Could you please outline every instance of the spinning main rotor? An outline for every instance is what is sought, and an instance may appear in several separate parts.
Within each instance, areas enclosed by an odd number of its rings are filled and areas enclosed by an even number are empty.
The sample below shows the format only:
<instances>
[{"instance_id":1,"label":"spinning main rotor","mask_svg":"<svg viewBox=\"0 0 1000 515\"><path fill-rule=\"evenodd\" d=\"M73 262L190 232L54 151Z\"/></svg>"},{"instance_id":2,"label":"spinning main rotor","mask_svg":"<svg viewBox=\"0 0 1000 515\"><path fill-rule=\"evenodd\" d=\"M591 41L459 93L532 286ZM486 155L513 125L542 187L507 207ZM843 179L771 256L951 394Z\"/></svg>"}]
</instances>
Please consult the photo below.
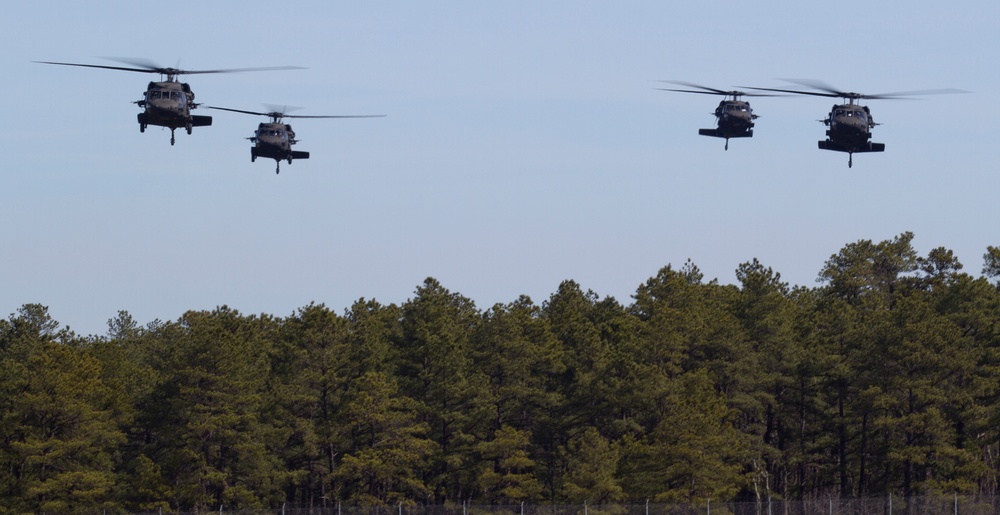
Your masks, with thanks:
<instances>
[{"instance_id":1,"label":"spinning main rotor","mask_svg":"<svg viewBox=\"0 0 1000 515\"><path fill-rule=\"evenodd\" d=\"M698 89L685 89L657 88L655 89L666 91L682 92L700 94L720 95L728 97L732 97L732 100L739 100L740 96L755 97L766 97L783 96L774 94L762 93L752 93L736 90L727 91L682 81L659 81Z\"/></svg>"},{"instance_id":2,"label":"spinning main rotor","mask_svg":"<svg viewBox=\"0 0 1000 515\"><path fill-rule=\"evenodd\" d=\"M131 67L58 62L40 61L35 61L36 63L84 67L159 74L166 77L167 82L176 82L178 76L183 75L244 72L251 71L268 71L302 69L302 67L292 66L266 67L240 68L205 70L186 70L170 67L162 67L148 60L135 58L103 58L130 65Z\"/></svg>"},{"instance_id":3,"label":"spinning main rotor","mask_svg":"<svg viewBox=\"0 0 1000 515\"><path fill-rule=\"evenodd\" d=\"M748 87L748 89L795 94L839 98L843 99L853 106L857 100L882 99L904 99L908 97L923 95L968 93L967 91L955 89L934 89L875 94L866 94L839 90L821 81L802 79L781 79L787 82L810 88L817 91L808 91L773 88Z\"/></svg>"},{"instance_id":4,"label":"spinning main rotor","mask_svg":"<svg viewBox=\"0 0 1000 515\"><path fill-rule=\"evenodd\" d=\"M272 123L278 123L284 118L366 118L383 117L387 115L292 115L285 113L290 109L299 109L288 106L284 106L279 110L273 106L265 106L274 110L267 112L260 112L221 107L213 106L205 106L211 109L221 110L245 114L271 117Z\"/></svg>"}]
</instances>

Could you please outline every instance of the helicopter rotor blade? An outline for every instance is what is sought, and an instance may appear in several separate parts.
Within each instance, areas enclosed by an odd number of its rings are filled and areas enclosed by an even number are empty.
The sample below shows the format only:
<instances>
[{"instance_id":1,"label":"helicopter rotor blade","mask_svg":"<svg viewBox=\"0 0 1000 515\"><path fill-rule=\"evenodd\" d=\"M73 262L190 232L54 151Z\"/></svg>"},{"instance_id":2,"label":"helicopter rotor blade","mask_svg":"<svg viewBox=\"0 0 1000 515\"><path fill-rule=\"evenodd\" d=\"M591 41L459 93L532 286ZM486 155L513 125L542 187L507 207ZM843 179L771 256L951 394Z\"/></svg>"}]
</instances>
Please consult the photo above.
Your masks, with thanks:
<instances>
[{"instance_id":1,"label":"helicopter rotor blade","mask_svg":"<svg viewBox=\"0 0 1000 515\"><path fill-rule=\"evenodd\" d=\"M266 104L262 104L266 109L271 112L268 114L281 113L283 117L285 114L290 112L299 110L304 108L298 106L282 105Z\"/></svg>"},{"instance_id":2,"label":"helicopter rotor blade","mask_svg":"<svg viewBox=\"0 0 1000 515\"><path fill-rule=\"evenodd\" d=\"M784 81L791 83L832 94L837 96L841 96L845 93L828 84L818 80L808 79L780 79Z\"/></svg>"},{"instance_id":3,"label":"helicopter rotor blade","mask_svg":"<svg viewBox=\"0 0 1000 515\"><path fill-rule=\"evenodd\" d=\"M306 68L295 66L261 67L223 69L203 70L184 70L179 68L179 64L180 60L178 60L178 67L174 68L163 67L147 59L137 58L103 57L106 59L128 64L156 73L182 75L220 73L230 73L252 71L263 71L304 69Z\"/></svg>"},{"instance_id":4,"label":"helicopter rotor blade","mask_svg":"<svg viewBox=\"0 0 1000 515\"><path fill-rule=\"evenodd\" d=\"M784 81L814 89L819 91L807 91L772 88L749 88L757 90L785 92L797 94L852 99L903 99L907 97L923 95L968 93L967 91L955 89L936 89L874 94L866 94L854 92L841 91L821 81L806 79L780 79Z\"/></svg>"},{"instance_id":5,"label":"helicopter rotor blade","mask_svg":"<svg viewBox=\"0 0 1000 515\"><path fill-rule=\"evenodd\" d=\"M93 65L74 63L53 62L43 61L34 61L32 62L43 64L63 65L70 66L85 67L116 70L139 72L151 72L156 71L143 68L131 68L115 66L97 65Z\"/></svg>"},{"instance_id":6,"label":"helicopter rotor blade","mask_svg":"<svg viewBox=\"0 0 1000 515\"><path fill-rule=\"evenodd\" d=\"M682 81L664 80L658 82L663 82L670 83L697 89L703 91L677 90L670 90L673 91L677 91L695 93L717 94L728 95L732 93L722 90L708 87L688 82Z\"/></svg>"},{"instance_id":7,"label":"helicopter rotor blade","mask_svg":"<svg viewBox=\"0 0 1000 515\"><path fill-rule=\"evenodd\" d=\"M286 115L283 117L290 118L368 118L385 117L388 115L380 114L378 115Z\"/></svg>"},{"instance_id":8,"label":"helicopter rotor blade","mask_svg":"<svg viewBox=\"0 0 1000 515\"><path fill-rule=\"evenodd\" d=\"M760 91L766 91L787 93L796 94L817 96L830 97L841 97L842 95L833 93L819 92L815 92L796 90L773 88L746 87L746 88Z\"/></svg>"},{"instance_id":9,"label":"helicopter rotor blade","mask_svg":"<svg viewBox=\"0 0 1000 515\"><path fill-rule=\"evenodd\" d=\"M730 91L707 87L692 83L681 81L658 81L681 85L693 88L698 88L697 90L685 89L661 88L654 88L659 90L668 91L702 94L720 95L737 97L741 96L756 97L768 97L783 96L779 95L762 93L755 93L736 90L730 90Z\"/></svg>"},{"instance_id":10,"label":"helicopter rotor blade","mask_svg":"<svg viewBox=\"0 0 1000 515\"><path fill-rule=\"evenodd\" d=\"M384 117L387 115L288 115L280 111L264 112L260 112L244 110L213 106L205 106L211 109L221 110L239 113L262 116L267 116L273 118L360 118L365 118Z\"/></svg>"},{"instance_id":11,"label":"helicopter rotor blade","mask_svg":"<svg viewBox=\"0 0 1000 515\"><path fill-rule=\"evenodd\" d=\"M307 69L299 66L274 66L272 67L260 67L238 68L207 70L177 70L176 73L185 75L200 74L229 73L235 73L253 71L269 71L294 70Z\"/></svg>"},{"instance_id":12,"label":"helicopter rotor blade","mask_svg":"<svg viewBox=\"0 0 1000 515\"><path fill-rule=\"evenodd\" d=\"M250 111L246 110L242 110L222 107L212 106L204 106L210 109L220 110L233 112L254 115L264 116L268 116L272 113Z\"/></svg>"},{"instance_id":13,"label":"helicopter rotor blade","mask_svg":"<svg viewBox=\"0 0 1000 515\"><path fill-rule=\"evenodd\" d=\"M711 95L715 95L730 94L726 93L707 91L685 90L681 89L659 88L654 89L665 91L683 92L690 93Z\"/></svg>"},{"instance_id":14,"label":"helicopter rotor blade","mask_svg":"<svg viewBox=\"0 0 1000 515\"><path fill-rule=\"evenodd\" d=\"M144 69L150 72L166 68L148 59L140 58L112 57L100 57L103 59L109 60L131 65L140 69Z\"/></svg>"},{"instance_id":15,"label":"helicopter rotor blade","mask_svg":"<svg viewBox=\"0 0 1000 515\"><path fill-rule=\"evenodd\" d=\"M902 99L906 97L927 95L950 94L961 94L970 93L969 91L950 88L941 89L919 90L878 94L874 95L867 95L863 98L878 99Z\"/></svg>"},{"instance_id":16,"label":"helicopter rotor blade","mask_svg":"<svg viewBox=\"0 0 1000 515\"><path fill-rule=\"evenodd\" d=\"M132 67L57 62L33 61L37 63L63 65L96 68L149 73L156 73L170 76L218 73L231 73L253 71L266 71L285 70L306 69L302 67L293 66L259 67L204 70L185 70L177 68L162 67L151 61L139 58L121 58L103 57L109 60L131 65Z\"/></svg>"}]
</instances>

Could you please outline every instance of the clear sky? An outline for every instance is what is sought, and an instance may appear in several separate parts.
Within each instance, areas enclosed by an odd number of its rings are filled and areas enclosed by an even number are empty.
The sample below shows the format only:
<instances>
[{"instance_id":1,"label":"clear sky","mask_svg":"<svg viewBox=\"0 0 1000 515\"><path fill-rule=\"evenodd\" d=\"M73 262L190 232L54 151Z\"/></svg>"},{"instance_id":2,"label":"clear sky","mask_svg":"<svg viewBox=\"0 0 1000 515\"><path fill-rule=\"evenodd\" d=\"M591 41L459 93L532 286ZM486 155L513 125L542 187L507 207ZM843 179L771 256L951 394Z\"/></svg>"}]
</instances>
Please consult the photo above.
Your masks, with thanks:
<instances>
[{"instance_id":1,"label":"clear sky","mask_svg":"<svg viewBox=\"0 0 1000 515\"><path fill-rule=\"evenodd\" d=\"M707 2L553 0L374 2L307 1L91 2L37 0L4 6L0 84L2 111L0 214L5 222L0 255L0 317L29 302L47 305L53 318L81 334L103 334L118 310L127 310L142 324L224 304L244 312L286 316L313 301L341 311L363 296L386 304L405 302L428 275L484 308L526 295L541 304L565 278L628 305L637 286L668 264L680 267L690 258L708 278L733 284L738 264L757 258L792 285L813 286L825 261L848 243L864 239L882 241L912 230L921 256L939 246L953 250L970 274L979 275L986 246L1000 245L995 90L1000 84L1000 4L994 0L824 3L803 1ZM138 130L136 104L152 74L33 64L37 60L114 65L101 56L142 58L187 70L295 65L306 70L185 76L201 103L258 111L266 104L301 106L297 114L387 114L385 118L354 120L290 120L310 159L283 165L277 176L272 159L250 163L248 138L261 118L200 108L215 124L179 134L171 148L168 129ZM956 87L973 93L867 103L879 125L872 141L886 143L885 154L857 154L849 170L846 154L817 150L833 98L750 98L758 119L753 139L724 141L696 135L699 128L713 127L716 97L657 91L657 80L682 80L724 89L742 86L787 87L780 78L818 79L840 88L869 94Z\"/></svg>"}]
</instances>

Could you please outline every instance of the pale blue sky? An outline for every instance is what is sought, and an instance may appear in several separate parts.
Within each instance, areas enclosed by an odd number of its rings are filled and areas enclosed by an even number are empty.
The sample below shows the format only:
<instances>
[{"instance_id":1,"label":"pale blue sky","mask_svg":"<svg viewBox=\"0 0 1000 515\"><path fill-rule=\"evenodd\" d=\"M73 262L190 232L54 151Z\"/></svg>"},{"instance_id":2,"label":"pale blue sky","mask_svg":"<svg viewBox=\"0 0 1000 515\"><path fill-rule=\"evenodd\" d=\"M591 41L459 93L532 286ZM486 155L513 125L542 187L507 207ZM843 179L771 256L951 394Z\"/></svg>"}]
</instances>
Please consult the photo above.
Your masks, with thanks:
<instances>
[{"instance_id":1,"label":"pale blue sky","mask_svg":"<svg viewBox=\"0 0 1000 515\"><path fill-rule=\"evenodd\" d=\"M31 301L46 304L56 320L82 334L105 334L106 320L124 308L142 323L226 304L243 312L285 316L313 301L341 311L360 297L403 303L428 275L485 308L526 294L541 304L565 278L627 304L636 287L668 263L678 267L690 258L709 278L732 284L738 264L757 258L793 285L813 286L825 259L858 239L884 240L912 230L921 255L940 245L954 251L970 273L978 276L987 245L1000 245L996 132L992 102L1000 80L1000 4L990 0L963 2L842 2L838 8L816 2L513 1L333 2L81 2L39 0L5 6L0 98L4 98L0 211L6 224L0 257L0 317ZM135 106L152 74L32 64L34 60L111 64L98 56L137 57L189 69L295 65L307 70L186 76L201 103L254 111L267 104L303 106L299 114L387 114L386 118L359 120L290 120L311 159L284 165L276 177L272 160L249 162L249 141L258 118L202 109L215 123L169 143L169 131L152 128L139 134ZM723 141L696 135L699 128L714 126L715 97L656 91L657 79L684 80L719 88L742 86L785 87L776 77L818 79L847 90L874 93L940 88L966 89L973 93L870 103L886 153L857 155L850 170L846 155L816 149L833 98L751 98L758 119L754 139Z\"/></svg>"}]
</instances>

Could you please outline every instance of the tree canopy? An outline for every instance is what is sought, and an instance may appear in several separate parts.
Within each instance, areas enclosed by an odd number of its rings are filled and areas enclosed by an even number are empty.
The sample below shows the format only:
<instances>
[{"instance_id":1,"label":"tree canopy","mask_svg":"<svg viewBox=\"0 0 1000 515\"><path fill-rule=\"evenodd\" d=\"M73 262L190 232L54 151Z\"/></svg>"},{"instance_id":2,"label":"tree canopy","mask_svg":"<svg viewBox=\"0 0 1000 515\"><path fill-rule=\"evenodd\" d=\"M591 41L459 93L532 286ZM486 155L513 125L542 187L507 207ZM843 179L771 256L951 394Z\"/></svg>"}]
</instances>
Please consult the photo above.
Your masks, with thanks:
<instances>
[{"instance_id":1,"label":"tree canopy","mask_svg":"<svg viewBox=\"0 0 1000 515\"><path fill-rule=\"evenodd\" d=\"M755 259L736 267L737 285L706 281L695 263L664 267L638 287L629 305L599 295L568 279L540 304L525 296L484 309L429 277L402 306L361 299L341 313L313 303L286 317L244 314L224 306L142 326L123 310L108 322L107 335L82 336L61 328L42 304L27 304L0 323L0 512L50 512L251 509L293 504L382 506L399 504L561 502L753 500L933 494L996 494L1000 483L1000 250L988 247L981 277L970 276L950 250L938 247L923 257L913 248L911 232L887 240L850 242L822 265L817 287L788 286L777 272Z\"/></svg>"}]
</instances>

